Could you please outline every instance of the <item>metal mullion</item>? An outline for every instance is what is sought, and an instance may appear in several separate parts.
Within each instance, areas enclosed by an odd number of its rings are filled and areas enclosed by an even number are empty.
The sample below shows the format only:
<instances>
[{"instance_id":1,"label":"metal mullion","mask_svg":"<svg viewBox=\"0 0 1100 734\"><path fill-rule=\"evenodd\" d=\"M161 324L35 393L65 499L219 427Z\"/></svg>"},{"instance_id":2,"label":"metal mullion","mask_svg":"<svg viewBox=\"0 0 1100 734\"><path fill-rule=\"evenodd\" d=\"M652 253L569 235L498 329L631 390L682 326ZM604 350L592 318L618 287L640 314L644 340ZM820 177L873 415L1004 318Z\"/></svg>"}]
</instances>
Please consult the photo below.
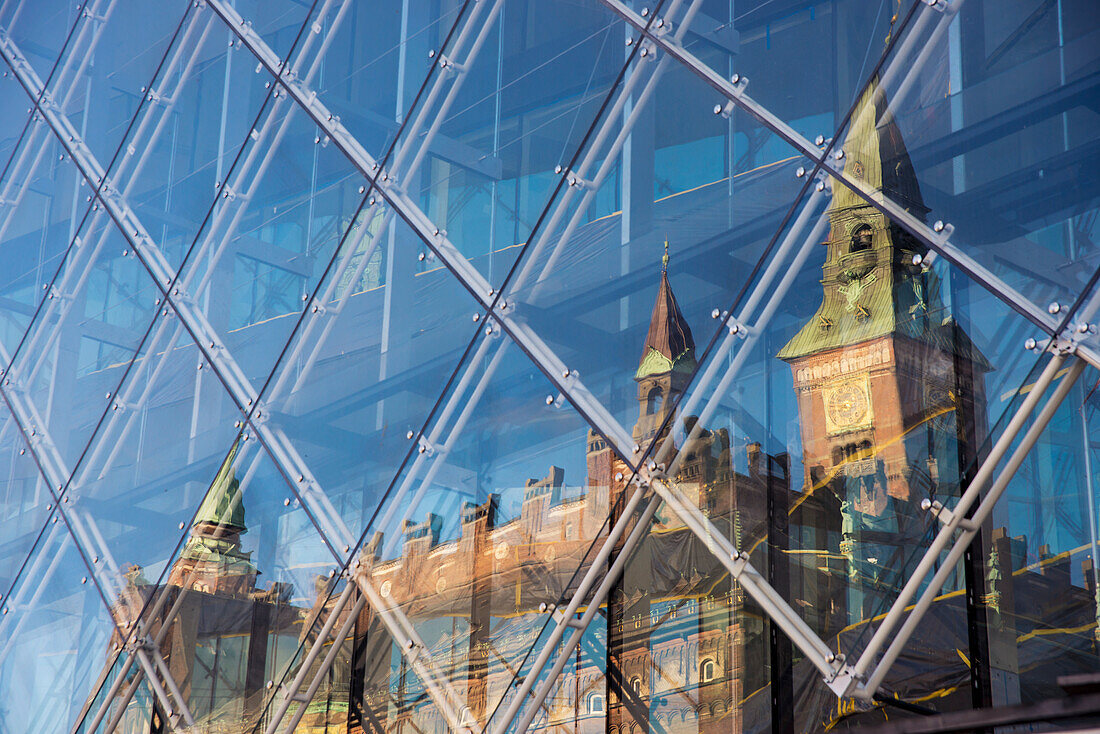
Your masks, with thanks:
<instances>
[{"instance_id":1,"label":"metal mullion","mask_svg":"<svg viewBox=\"0 0 1100 734\"><path fill-rule=\"evenodd\" d=\"M438 63L443 70L453 74L455 80L439 108L432 116L432 125L426 133L422 144L415 146L410 145L419 135L443 87L442 81L448 77L448 73L438 72L430 92L418 109L417 115L405 136L407 144L402 145L394 157L391 167L403 180L408 180L418 169L441 125L445 116L453 104L470 68L480 51L503 5L503 0L494 0L488 15L482 24L471 48L461 63L449 58L460 54L475 26L480 12L488 3L475 1L474 9L466 19L458 37L451 48L441 50ZM401 171L404 160L413 150L417 151L407 170Z\"/></svg>"},{"instance_id":2,"label":"metal mullion","mask_svg":"<svg viewBox=\"0 0 1100 734\"><path fill-rule=\"evenodd\" d=\"M85 9L82 13L90 19L86 22L82 23L75 42L69 51L57 79L57 84L65 91L59 105L63 107L69 103L76 92L75 79L79 77L90 62L103 31L115 6L115 0L101 0L109 5L101 18L87 15L90 11ZM3 241L14 214L29 187L34 173L46 152L46 145L37 143L34 138L49 136L48 127L42 128L35 126L31 134L32 139L23 145L16 166L16 178L28 153L33 154L32 161L14 199L9 199L8 194L14 178L9 178L0 197L0 202L10 203L11 208L0 224L0 241ZM82 42L89 24L95 25L87 50L78 54L77 49ZM48 87L57 69L56 63L48 80L42 86L36 104L45 96L49 94ZM71 69L74 56L80 61L71 81L64 79ZM31 107L32 123L35 115L35 107ZM43 136L37 134L39 130L43 131ZM65 55L65 47L61 52Z\"/></svg>"},{"instance_id":3,"label":"metal mullion","mask_svg":"<svg viewBox=\"0 0 1100 734\"><path fill-rule=\"evenodd\" d=\"M31 599L25 603L29 608L33 608L55 574L67 549L67 544L72 542L72 536L66 531L59 528L53 523L54 529L63 536L43 572L40 567L47 559L46 550L53 542L49 535L42 545L35 562L25 575L27 579L36 579ZM0 621L0 626L5 642L0 649L0 666L7 656L9 650L16 642L26 617L22 616L12 630L4 629L10 625L3 624L10 618ZM16 597L4 600L4 609L14 609L24 604L24 599L30 586L30 581L26 581L20 589ZM45 522L50 522L49 517Z\"/></svg>"},{"instance_id":4,"label":"metal mullion","mask_svg":"<svg viewBox=\"0 0 1100 734\"><path fill-rule=\"evenodd\" d=\"M405 193L386 183L386 174L381 175L376 161L318 99L317 95L288 74L279 75L279 82L311 116L333 142L372 183L382 195L485 308L490 309L496 302L486 279L459 253L457 249ZM562 390L583 416L595 416L588 421L595 426L608 426L614 432L607 434L610 441L612 436L623 452L629 455L631 442L628 434L573 376L568 390L564 387L562 377L565 367L526 325L517 323L509 316L493 312L493 317L536 362L555 386ZM261 62L271 70L278 59L252 29L243 25L239 15L220 0L209 0L209 4L227 23Z\"/></svg>"},{"instance_id":5,"label":"metal mullion","mask_svg":"<svg viewBox=\"0 0 1100 734\"><path fill-rule=\"evenodd\" d=\"M366 604L366 597L361 595L350 610L344 622L333 638L333 644L323 660L303 696L304 700L287 724L286 731L294 732L307 710L308 704L316 693L318 688L337 658L344 641L352 630L358 616ZM279 724L285 714L291 700L289 696L285 699L281 714L271 721L266 729L264 734L275 734ZM315 650L319 652L323 646L322 640L318 639L310 653ZM308 670L303 663L302 671ZM354 588L353 584L348 584L349 588Z\"/></svg>"},{"instance_id":6,"label":"metal mullion","mask_svg":"<svg viewBox=\"0 0 1100 734\"><path fill-rule=\"evenodd\" d=\"M965 0L946 0L941 8L938 2L935 7L941 14L939 21L926 40L921 43L921 48L913 62L907 67L901 82L889 100L882 117L883 121L889 120L907 97L920 72L928 61L934 49L947 31L950 24ZM922 19L930 16L932 10L927 7L922 15ZM907 40L913 39L915 28L907 32ZM892 64L891 72L900 68L900 64ZM886 84L880 86L885 92Z\"/></svg>"},{"instance_id":7,"label":"metal mullion","mask_svg":"<svg viewBox=\"0 0 1100 734\"><path fill-rule=\"evenodd\" d=\"M793 249L825 193L819 190L812 194L739 313L727 320L730 331L712 356L706 369L696 383L691 395L679 409L681 415L695 415L700 402L709 390L710 395L691 431L683 441L685 447L694 442L719 406L722 398L750 355L755 344L782 302L829 222L827 213L821 214L793 258L774 290L770 286L786 263L788 252ZM656 461L663 464L676 449L675 442L683 436L683 425L678 423L658 450ZM709 387L722 368L722 359L732 350L738 341L743 341L733 362L725 368L717 386L711 391ZM684 452L682 448L675 454L666 473L676 477ZM765 295L768 299L760 316L756 318L751 327L746 325Z\"/></svg>"},{"instance_id":8,"label":"metal mullion","mask_svg":"<svg viewBox=\"0 0 1100 734\"><path fill-rule=\"evenodd\" d=\"M892 639L867 681L856 688L855 694L862 698L870 698L874 694L950 575L954 573L958 563L983 523L992 512L994 506L1074 385L1086 366L1084 361L1072 358L1068 371L1038 414L984 497L980 501L972 516L965 517L970 504L964 506L961 498L957 507L950 511L951 516L938 537L951 537L956 529L963 529L952 541L952 547L905 621ZM1055 356L1048 367L1056 373L1064 361ZM930 557L930 550L922 560L938 561L938 555ZM924 579L926 572L912 575L911 579ZM866 651L858 662L863 663L867 656ZM1036 385L1032 392L1041 392ZM896 603L891 611L901 606Z\"/></svg>"},{"instance_id":9,"label":"metal mullion","mask_svg":"<svg viewBox=\"0 0 1100 734\"><path fill-rule=\"evenodd\" d=\"M524 678L504 714L504 719L494 730L494 734L502 734L512 722L534 686L539 674L549 661L568 627L568 622L586 600L587 595L595 584L617 543L630 523L633 515L640 505L646 490L636 480L632 481L636 489L627 500L617 522L610 528L609 533L590 565L588 571L582 578L561 617L533 663L530 671ZM635 526L636 537L631 533L634 547L645 532L637 530L642 524ZM594 599L590 604L590 609L598 605ZM557 674L551 674L547 679L552 680ZM645 510L652 517L649 505Z\"/></svg>"},{"instance_id":10,"label":"metal mullion","mask_svg":"<svg viewBox=\"0 0 1100 734\"><path fill-rule=\"evenodd\" d=\"M388 527L399 508L407 517L411 517L429 490L434 479L446 463L447 456L462 433L501 362L506 350L507 342L501 343L469 397L463 400L464 393L476 372L476 367L485 357L492 340L486 336L482 341L438 419L426 441L430 452L420 453L389 503L389 507L379 522L371 523L377 527ZM430 454L433 463L420 481L416 491L406 505L404 498ZM452 413L460 403L463 408L441 445L436 443ZM391 534L382 551L383 557L388 556L396 547L400 536Z\"/></svg>"},{"instance_id":11,"label":"metal mullion","mask_svg":"<svg viewBox=\"0 0 1100 734\"><path fill-rule=\"evenodd\" d=\"M353 590L357 587L352 583L347 583L341 594L330 611L328 618L318 633L313 646L303 659L298 672L288 688L283 691L284 699L280 704L265 730L265 734L274 734L292 702L292 698L305 680L311 667L315 661L324 645L330 637L339 615L350 600ZM361 602L365 597L360 597Z\"/></svg>"},{"instance_id":12,"label":"metal mullion","mask_svg":"<svg viewBox=\"0 0 1100 734\"><path fill-rule=\"evenodd\" d=\"M108 221L89 256L81 258L81 254L89 251L76 237L69 247L76 250L77 258L69 262L62 261L58 270L64 269L60 286L56 282L56 273L50 286L44 315L37 319L41 323L50 319L54 311L53 302L60 302L58 322L49 333L49 339L45 346L38 347L37 341L43 330L37 330L28 343L25 338L18 344L11 358L13 363L23 351L41 353L50 348L50 343L60 337L60 326L75 304L74 295L82 289L90 274L90 267L83 266L82 259L90 266L95 261L112 231L112 224ZM141 144L141 154L134 162L132 171L126 171L126 164L131 158L125 157L118 171L114 172L113 177L117 178L124 174L130 178L123 192L123 196L128 196L135 184L134 179L143 168L150 151L162 131L176 100L176 94L166 95L166 80L183 54L181 50L187 43L199 16L194 14L182 40L177 44L159 89L154 94L159 98L168 98L170 102L161 108L163 112L148 142ZM140 139L153 116L151 112L159 106L151 103L144 108L142 119L132 140ZM94 232L107 214L96 207L91 207L95 214L85 230L83 221L77 231ZM187 62L175 84L177 91L190 72L198 58L193 54L187 54ZM34 362L25 381L32 382L44 361L40 360ZM209 30L211 17L207 16L207 25L197 45L201 46ZM69 281L75 272L78 280L75 285L70 285ZM54 289L59 292L60 298L52 298Z\"/></svg>"},{"instance_id":13,"label":"metal mullion","mask_svg":"<svg viewBox=\"0 0 1100 734\"><path fill-rule=\"evenodd\" d=\"M654 515L662 502L661 498L654 494L650 498L610 567L604 573L603 569L617 540L634 519L633 514L647 492L640 482L635 484L636 488L596 558L590 565L570 603L557 619L556 625L520 686L504 715L494 729L494 734L501 734L508 731L529 694L534 694L517 730L526 731L541 708L568 661L569 657L579 644L589 624L605 601L634 549L644 538ZM542 672L569 627L574 630L559 653L549 673L534 687ZM602 580L590 598L586 598L588 590L602 574ZM574 620L573 616L581 606L587 604L586 610L579 620Z\"/></svg>"},{"instance_id":14,"label":"metal mullion","mask_svg":"<svg viewBox=\"0 0 1100 734\"><path fill-rule=\"evenodd\" d=\"M679 44L669 41L666 34L654 33L647 30L645 20L619 0L600 0L659 47L682 63L713 88L788 143L796 148L828 174L841 182L869 204L905 229L921 242L949 261L970 278L978 282L997 297L1048 334L1055 334L1055 325L1047 313L976 261L948 240L953 228L946 224L938 233L887 197L877 196L862 182L833 167L817 148L789 125L744 92L745 87L728 81Z\"/></svg>"},{"instance_id":15,"label":"metal mullion","mask_svg":"<svg viewBox=\"0 0 1100 734\"><path fill-rule=\"evenodd\" d=\"M44 127L34 126L35 118L35 108L28 109L31 141L28 141L22 137L5 167L2 175L6 180L4 187L0 192L0 202L13 203L13 209L21 199L33 173L44 152L44 148L35 141L40 131L48 138L48 126ZM37 103L61 68L59 82L64 90L63 104L67 104L76 90L74 84L64 82L63 77L67 74L76 53L68 53L63 65L62 59L70 49L70 41L75 46L81 45L89 24L78 19L74 22L45 83L35 99ZM30 153L34 154L34 160L15 200L10 199L9 194L13 179L19 179L18 174L10 178L7 174L12 170L12 161L15 160L15 171L19 172ZM10 214L0 226L0 240L7 227ZM85 63L94 50L96 41L93 41L88 53L83 55ZM91 0L96 3L110 2L112 10L114 0ZM81 9L81 15L86 14L87 1ZM23 136L28 131L25 126ZM16 151L20 156L15 159ZM77 38L73 42L74 32Z\"/></svg>"},{"instance_id":16,"label":"metal mullion","mask_svg":"<svg viewBox=\"0 0 1100 734\"><path fill-rule=\"evenodd\" d=\"M843 666L834 657L829 648L811 628L749 563L748 554L739 552L699 509L685 505L678 494L669 488L661 478L655 478L650 484L670 508L692 531L762 608L825 676L827 681L841 672Z\"/></svg>"},{"instance_id":17,"label":"metal mullion","mask_svg":"<svg viewBox=\"0 0 1100 734\"><path fill-rule=\"evenodd\" d=\"M401 647L402 653L421 681L430 697L451 728L462 731L460 710L464 707L455 710L452 700L458 704L460 700L445 676L433 670L434 666L422 659L428 647L399 607L395 605L387 605L366 577L366 572L352 571L352 578L362 591L391 636L396 641L405 640ZM441 690L437 680L441 680L445 690Z\"/></svg>"},{"instance_id":18,"label":"metal mullion","mask_svg":"<svg viewBox=\"0 0 1100 734\"><path fill-rule=\"evenodd\" d=\"M92 707L102 692L105 681L113 671L117 672L111 685L106 691L105 700L113 699L122 685L125 676L132 665L132 658L126 654L116 644L114 656L108 653L108 658L83 705L79 714L70 730L70 734L78 734ZM86 732L95 732L98 726L102 721L102 716L93 727L86 728ZM116 671L116 666L121 664L122 668Z\"/></svg>"},{"instance_id":19,"label":"metal mullion","mask_svg":"<svg viewBox=\"0 0 1100 734\"><path fill-rule=\"evenodd\" d=\"M116 731L119 724L126 711L126 706L119 706L104 729L105 734L110 734ZM123 699L128 703L136 693L143 679L140 675L136 675L128 686ZM100 708L100 715L105 715L107 710L106 705ZM96 728L89 728L87 731L91 734L95 734ZM78 734L78 731L74 729L71 734Z\"/></svg>"},{"instance_id":20,"label":"metal mullion","mask_svg":"<svg viewBox=\"0 0 1100 734\"><path fill-rule=\"evenodd\" d=\"M1048 347L1054 354L1006 426L952 510L949 519L932 542L853 668L855 674L860 677L867 673L878 653L888 641L894 647L897 638L891 636L907 607L920 589L924 579L939 563L939 555L952 540L953 531L960 526L966 530L974 521L965 517L976 501L982 508L992 496L993 502L987 503L990 509L1029 449L1043 429L1035 430L1048 407L1054 409L1064 396L1055 399L1071 380L1066 379L1060 384L1008 463L994 480L997 467L1038 406L1039 401L1066 361L1071 361L1070 373L1075 379L1086 360L1071 355L1080 350L1080 346L1071 341L1052 341ZM1100 290L1081 306L1079 317L1088 322L1100 309ZM880 681L886 671L880 663L875 672ZM915 624L914 614L910 614L905 625ZM983 500L982 493L992 481L991 487Z\"/></svg>"},{"instance_id":21,"label":"metal mullion","mask_svg":"<svg viewBox=\"0 0 1100 734\"><path fill-rule=\"evenodd\" d=\"M91 537L78 513L66 514L61 506L61 492L70 474L59 454L46 428L42 427L41 421L34 419L36 412L29 400L25 401L19 397L19 388L11 390L10 379L6 378L0 391L23 435L25 442L46 482L57 506L57 510L66 524L80 554L101 593L108 591L116 596L115 580L103 574L97 563L89 562L84 548L98 548L97 556L101 556L117 571L110 559L109 549L102 545L101 535L98 543ZM167 710L174 710L170 699L153 674L154 665L142 649L137 649L138 661L144 670L155 693ZM184 700L177 698L180 714L188 725L193 725L194 721ZM122 634L115 621L106 597L102 597L113 625ZM29 424L39 426L31 433L27 433ZM94 527L94 520L89 518L93 530L98 534ZM172 680L171 686L178 690ZM31 437L37 437L37 441L32 441Z\"/></svg>"}]
</instances>

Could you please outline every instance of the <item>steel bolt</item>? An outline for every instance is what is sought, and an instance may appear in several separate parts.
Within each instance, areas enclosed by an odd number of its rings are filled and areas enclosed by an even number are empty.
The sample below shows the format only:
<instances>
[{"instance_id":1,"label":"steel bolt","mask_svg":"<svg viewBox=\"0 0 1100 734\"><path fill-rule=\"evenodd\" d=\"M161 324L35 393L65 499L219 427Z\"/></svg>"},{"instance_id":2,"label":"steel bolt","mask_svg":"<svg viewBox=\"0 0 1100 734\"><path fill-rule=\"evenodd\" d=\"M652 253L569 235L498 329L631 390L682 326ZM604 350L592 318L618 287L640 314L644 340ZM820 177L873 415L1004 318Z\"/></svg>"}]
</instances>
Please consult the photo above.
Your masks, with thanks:
<instances>
[{"instance_id":1,"label":"steel bolt","mask_svg":"<svg viewBox=\"0 0 1100 734\"><path fill-rule=\"evenodd\" d=\"M1025 342L1024 346L1026 350L1031 351L1035 349L1037 345L1037 341L1033 338L1028 338Z\"/></svg>"},{"instance_id":2,"label":"steel bolt","mask_svg":"<svg viewBox=\"0 0 1100 734\"><path fill-rule=\"evenodd\" d=\"M942 220L937 220L933 226L934 231L938 233L942 232L946 226Z\"/></svg>"},{"instance_id":3,"label":"steel bolt","mask_svg":"<svg viewBox=\"0 0 1100 734\"><path fill-rule=\"evenodd\" d=\"M1059 313L1061 309L1061 305L1056 301L1049 304L1048 308L1048 312L1052 315Z\"/></svg>"}]
</instances>

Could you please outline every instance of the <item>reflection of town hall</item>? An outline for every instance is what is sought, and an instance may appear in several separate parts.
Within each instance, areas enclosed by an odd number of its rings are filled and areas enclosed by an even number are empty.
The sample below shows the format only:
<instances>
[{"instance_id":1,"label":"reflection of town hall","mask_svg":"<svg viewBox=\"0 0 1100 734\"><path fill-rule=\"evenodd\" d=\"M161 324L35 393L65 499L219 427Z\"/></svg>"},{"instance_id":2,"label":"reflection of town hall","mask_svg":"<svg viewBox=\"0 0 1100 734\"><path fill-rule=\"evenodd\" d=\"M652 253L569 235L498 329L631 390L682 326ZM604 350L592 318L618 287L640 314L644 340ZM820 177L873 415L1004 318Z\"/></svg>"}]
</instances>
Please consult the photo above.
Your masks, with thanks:
<instances>
[{"instance_id":1,"label":"reflection of town hall","mask_svg":"<svg viewBox=\"0 0 1100 734\"><path fill-rule=\"evenodd\" d=\"M943 306L935 274L914 261L918 243L862 199L837 185L830 206L820 306L776 355L790 365L801 432L803 483L792 487L790 456L768 453L755 441L735 450L726 429L706 426L684 452L674 487L726 534L824 639L845 650L894 594L909 552L929 525L919 501L956 490L982 439L983 374L990 366ZM813 710L805 692L819 690L816 671L803 663L698 539L663 507L534 724L537 731L617 732L740 732L818 728L828 715L824 699L817 707L823 719L794 722L792 710ZM363 552L371 584L415 624L435 665L467 706L466 718L480 730L513 688L521 663L560 600L568 597L620 507L631 474L599 435L588 432L584 485L572 488L560 467L527 482L518 516L504 520L497 495L463 508L457 539L441 539L444 520L434 514L405 525L397 558L378 558L379 536ZM211 731L249 731L261 714L264 682L272 663L256 640L288 634L313 635L325 602L310 611L286 606L287 591L255 589L257 570L239 544L247 525L237 482L223 469L202 506L192 536L167 583L190 596L163 647L172 671L186 692L204 694ZM370 606L361 611L345 654L309 707L302 726L373 731L440 732L447 727ZM665 438L678 419L689 434L696 420L673 414L697 366L693 335L669 284L667 256L638 366L635 441L642 446ZM875 125L882 104L873 87L862 101L845 144L844 172L922 217L926 212L907 153L894 124ZM1011 592L1012 572L1022 564L1021 542L994 534L1003 572L991 576L987 596L1003 606ZM988 641L1005 685L1012 685L1016 636L999 610ZM233 671L218 671L209 640L239 639ZM923 654L933 673L959 665L954 642ZM930 623L966 629L964 606L934 609ZM946 684L916 677L913 690L926 692ZM135 595L151 591L135 578Z\"/></svg>"}]
</instances>

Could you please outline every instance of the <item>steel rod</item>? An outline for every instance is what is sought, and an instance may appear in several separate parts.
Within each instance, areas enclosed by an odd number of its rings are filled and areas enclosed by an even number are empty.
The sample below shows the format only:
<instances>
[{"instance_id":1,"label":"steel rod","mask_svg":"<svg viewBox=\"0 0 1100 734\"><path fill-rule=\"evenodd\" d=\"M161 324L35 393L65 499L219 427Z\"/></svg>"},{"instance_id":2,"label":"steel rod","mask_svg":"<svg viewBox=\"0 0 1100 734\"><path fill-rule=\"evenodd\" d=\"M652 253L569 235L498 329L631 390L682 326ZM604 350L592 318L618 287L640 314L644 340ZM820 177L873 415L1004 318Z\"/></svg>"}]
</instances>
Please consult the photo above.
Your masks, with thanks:
<instances>
[{"instance_id":1,"label":"steel rod","mask_svg":"<svg viewBox=\"0 0 1100 734\"><path fill-rule=\"evenodd\" d=\"M873 696L951 574L955 572L958 563L983 523L990 515L994 506L1025 459L1046 428L1084 369L1085 363L1078 359L1073 359L1066 373L1026 433L968 522L974 526L964 528L954 541L953 546L902 625L892 639L875 669L864 684L854 691L859 698L866 698ZM959 506L953 510L953 516L941 532L960 529L960 523L967 519L961 499ZM1040 392L1036 386L1032 392Z\"/></svg>"},{"instance_id":2,"label":"steel rod","mask_svg":"<svg viewBox=\"0 0 1100 734\"><path fill-rule=\"evenodd\" d=\"M313 646L303 659L298 672L290 684L289 689L284 692L284 697L269 722L265 730L265 734L274 734L292 702L292 698L308 676L309 670L319 655L322 648L329 638L340 614L352 596L352 592L357 587L352 583L347 583L330 612L327 620L318 633ZM356 605L361 605L365 598L361 596Z\"/></svg>"},{"instance_id":3,"label":"steel rod","mask_svg":"<svg viewBox=\"0 0 1100 734\"><path fill-rule=\"evenodd\" d=\"M526 732L549 695L573 652L580 643L587 628L602 604L606 601L612 587L622 572L633 551L649 531L650 523L662 500L658 495L653 495L646 505L611 566L604 572L601 564L592 563L584 577L603 575L602 581L588 600L581 599L582 603L587 602L587 608L567 641L558 654L555 663L546 676L531 693L531 699L517 728L518 732ZM506 718L498 723L494 730L496 734L502 734L510 728L515 715L524 702L518 691L515 698L520 701L519 707L510 705L505 714ZM559 641L566 628L570 627L571 617L563 613L558 620L556 630L561 628L562 634L557 635ZM523 680L539 680L543 667L532 667ZM623 513L617 522L626 525L633 521L633 516ZM553 652L557 642L545 645L543 649ZM636 492L641 494L645 491L640 488ZM550 659L548 655L542 663Z\"/></svg>"},{"instance_id":4,"label":"steel rod","mask_svg":"<svg viewBox=\"0 0 1100 734\"><path fill-rule=\"evenodd\" d=\"M1022 430L1033 414L1046 390L1062 367L1066 357L1055 354L1049 361L975 474L953 511L959 517L965 516L993 476L997 466L1010 449L1016 437ZM857 677L866 673L883 645L894 638L894 630L905 613L905 609L921 588L928 573L940 565L940 554L953 537L954 528L944 525L933 540L864 650L852 669Z\"/></svg>"},{"instance_id":5,"label":"steel rod","mask_svg":"<svg viewBox=\"0 0 1100 734\"><path fill-rule=\"evenodd\" d=\"M308 709L308 702L312 700L326 675L334 663L340 651L343 642L351 631L359 614L366 604L366 596L360 596L355 603L334 638L332 646L322 662L304 694L305 701L302 701L286 726L286 731L293 733ZM275 734L278 722L273 720L269 725L266 734ZM319 639L314 646L314 650L323 647ZM289 705L290 699L289 694L285 700ZM355 588L353 584L347 584L351 588Z\"/></svg>"}]
</instances>

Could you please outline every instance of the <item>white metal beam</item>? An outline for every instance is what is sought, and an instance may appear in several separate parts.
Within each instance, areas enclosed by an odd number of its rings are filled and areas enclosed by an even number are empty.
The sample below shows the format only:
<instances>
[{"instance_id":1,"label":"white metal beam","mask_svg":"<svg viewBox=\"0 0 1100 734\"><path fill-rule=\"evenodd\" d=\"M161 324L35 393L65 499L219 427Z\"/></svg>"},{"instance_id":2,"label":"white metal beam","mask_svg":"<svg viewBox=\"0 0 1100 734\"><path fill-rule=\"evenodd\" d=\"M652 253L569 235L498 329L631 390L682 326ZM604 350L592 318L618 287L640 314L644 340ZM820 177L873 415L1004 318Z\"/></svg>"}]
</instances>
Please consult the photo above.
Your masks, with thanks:
<instances>
[{"instance_id":1,"label":"white metal beam","mask_svg":"<svg viewBox=\"0 0 1100 734\"><path fill-rule=\"evenodd\" d=\"M1009 285L949 240L954 228L949 224L939 223L934 227L930 227L889 198L872 190L866 182L850 177L825 156L822 151L788 124L746 93L744 85L727 80L689 51L669 34L649 29L645 18L619 0L600 0L608 7L664 51L683 64L718 92L817 164L826 172L956 267L1048 334L1055 335L1057 323L1053 317ZM1093 364L1100 363L1100 355L1090 347L1082 347L1082 354Z\"/></svg>"},{"instance_id":2,"label":"white metal beam","mask_svg":"<svg viewBox=\"0 0 1100 734\"><path fill-rule=\"evenodd\" d=\"M346 553L354 539L324 492L285 435L260 419L256 394L243 372L208 321L194 298L180 288L180 281L154 240L120 194L107 182L103 182L97 197L128 241L162 294L241 410L255 416L251 423L297 495L313 512L315 518L326 532L326 539L338 559L336 548L342 541ZM86 180L98 183L104 179L102 168L75 129L54 103L48 91L43 91L35 73L6 33L0 31L0 52L30 96L40 100L37 107ZM433 670L430 660L424 660L417 650L425 648L415 629L400 609L383 607L377 611L397 639L412 639L415 646L402 646L402 651L425 681L430 694L450 722L458 722L458 718L449 714L457 708L449 702L457 699L449 683ZM372 603L380 598L367 581L361 578L356 580ZM139 661L147 659L146 652L138 647ZM273 71L278 77L282 71L278 68Z\"/></svg>"}]
</instances>

